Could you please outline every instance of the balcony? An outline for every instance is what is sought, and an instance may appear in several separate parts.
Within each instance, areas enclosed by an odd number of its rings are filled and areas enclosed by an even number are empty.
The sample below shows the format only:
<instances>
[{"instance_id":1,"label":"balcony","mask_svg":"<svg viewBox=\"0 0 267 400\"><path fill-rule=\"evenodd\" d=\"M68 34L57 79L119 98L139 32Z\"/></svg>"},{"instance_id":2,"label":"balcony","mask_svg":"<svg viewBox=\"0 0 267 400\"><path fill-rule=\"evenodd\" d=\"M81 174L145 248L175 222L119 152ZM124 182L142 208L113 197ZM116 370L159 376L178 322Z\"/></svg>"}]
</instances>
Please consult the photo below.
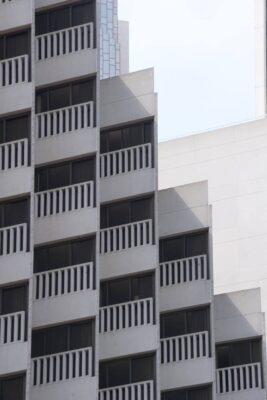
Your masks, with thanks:
<instances>
[{"instance_id":1,"label":"balcony","mask_svg":"<svg viewBox=\"0 0 267 400\"><path fill-rule=\"evenodd\" d=\"M34 275L34 292L33 315L33 326L38 327L46 325L70 320L79 318L80 319L95 315L97 310L97 303L95 285L95 270L93 262L43 272Z\"/></svg>"},{"instance_id":2,"label":"balcony","mask_svg":"<svg viewBox=\"0 0 267 400\"><path fill-rule=\"evenodd\" d=\"M95 73L97 69L96 62L96 51L94 48L94 25L92 22L62 30L44 34L36 37L36 55L37 59L36 70L36 81L38 86L64 80Z\"/></svg>"},{"instance_id":3,"label":"balcony","mask_svg":"<svg viewBox=\"0 0 267 400\"><path fill-rule=\"evenodd\" d=\"M102 279L125 274L127 268L127 273L143 271L147 269L155 268L156 262L156 252L154 244L153 223L153 219L150 219L103 229L100 232L100 249L101 269L100 273Z\"/></svg>"},{"instance_id":4,"label":"balcony","mask_svg":"<svg viewBox=\"0 0 267 400\"><path fill-rule=\"evenodd\" d=\"M132 383L132 384L114 387L105 389L101 389L99 392L99 400L108 400L112 399L117 400L123 400L127 399L136 400L154 400L154 381L146 381L144 382Z\"/></svg>"},{"instance_id":5,"label":"balcony","mask_svg":"<svg viewBox=\"0 0 267 400\"><path fill-rule=\"evenodd\" d=\"M73 399L75 395L78 399L96 398L96 381L94 377L93 355L93 351L92 347L82 349L44 356L32 359L32 378L31 399L36 400L43 400L49 398L60 398L64 392L64 399Z\"/></svg>"},{"instance_id":6,"label":"balcony","mask_svg":"<svg viewBox=\"0 0 267 400\"><path fill-rule=\"evenodd\" d=\"M262 369L260 363L253 363L249 364L218 369L216 373L217 393L218 397L224 399L237 399L248 400L252 398L255 399L265 399L265 391L263 390L262 379Z\"/></svg>"},{"instance_id":7,"label":"balcony","mask_svg":"<svg viewBox=\"0 0 267 400\"><path fill-rule=\"evenodd\" d=\"M90 181L77 184L41 192L35 194L35 208L36 228L35 243L44 243L50 241L96 232L96 210L94 206L94 182Z\"/></svg>"},{"instance_id":8,"label":"balcony","mask_svg":"<svg viewBox=\"0 0 267 400\"><path fill-rule=\"evenodd\" d=\"M209 333L206 331L194 333L175 337L161 339L161 389L164 390L173 389L181 387L206 384L213 380L213 361L210 357L209 342Z\"/></svg>"},{"instance_id":9,"label":"balcony","mask_svg":"<svg viewBox=\"0 0 267 400\"><path fill-rule=\"evenodd\" d=\"M155 350L157 347L157 335L156 328L154 324L154 300L150 298L138 300L104 307L100 308L100 338L100 359L114 358L120 356L145 352Z\"/></svg>"},{"instance_id":10,"label":"balcony","mask_svg":"<svg viewBox=\"0 0 267 400\"><path fill-rule=\"evenodd\" d=\"M177 308L177 303L181 307L186 307L204 304L211 302L212 291L211 282L209 279L209 272L207 255L201 255L199 256L189 257L182 259L164 262L160 264L160 303L161 311L164 311Z\"/></svg>"},{"instance_id":11,"label":"balcony","mask_svg":"<svg viewBox=\"0 0 267 400\"><path fill-rule=\"evenodd\" d=\"M30 0L0 0L0 25L2 31L6 31L13 28L16 28L28 25L32 23L31 3Z\"/></svg>"},{"instance_id":12,"label":"balcony","mask_svg":"<svg viewBox=\"0 0 267 400\"><path fill-rule=\"evenodd\" d=\"M24 311L13 313L0 316L0 360L3 360L5 362L0 362L0 374L13 373L27 368L27 342L25 342L26 325L25 312Z\"/></svg>"},{"instance_id":13,"label":"balcony","mask_svg":"<svg viewBox=\"0 0 267 400\"><path fill-rule=\"evenodd\" d=\"M30 192L31 188L31 174L30 168L26 168L29 166L29 148L28 139L23 139L15 141L4 143L0 145L0 185L2 189L2 197L9 197L20 194Z\"/></svg>"},{"instance_id":14,"label":"balcony","mask_svg":"<svg viewBox=\"0 0 267 400\"><path fill-rule=\"evenodd\" d=\"M4 114L13 111L17 111L28 108L32 107L32 86L30 82L30 73L29 75L30 65L29 57L26 53L25 55L3 60L0 61L0 93L2 98L5 98L5 102L1 102L0 107L0 114Z\"/></svg>"},{"instance_id":15,"label":"balcony","mask_svg":"<svg viewBox=\"0 0 267 400\"><path fill-rule=\"evenodd\" d=\"M115 199L153 192L155 189L155 172L153 168L152 155L152 144L150 143L140 145L102 154L101 153L100 160L101 194L101 201L106 202Z\"/></svg>"},{"instance_id":16,"label":"balcony","mask_svg":"<svg viewBox=\"0 0 267 400\"><path fill-rule=\"evenodd\" d=\"M97 144L96 135L96 128L94 128L94 102L89 102L37 114L36 121L36 164L41 164L53 161L96 152Z\"/></svg>"}]
</instances>

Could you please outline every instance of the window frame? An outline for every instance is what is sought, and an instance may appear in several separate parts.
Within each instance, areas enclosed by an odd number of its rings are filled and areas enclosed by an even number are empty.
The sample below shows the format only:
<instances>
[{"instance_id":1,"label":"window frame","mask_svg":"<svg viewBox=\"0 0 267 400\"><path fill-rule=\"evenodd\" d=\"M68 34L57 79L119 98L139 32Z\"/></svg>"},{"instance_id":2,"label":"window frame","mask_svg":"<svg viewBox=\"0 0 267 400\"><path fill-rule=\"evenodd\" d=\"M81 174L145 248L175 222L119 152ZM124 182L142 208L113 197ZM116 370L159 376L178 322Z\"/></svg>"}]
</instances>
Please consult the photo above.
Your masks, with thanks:
<instances>
[{"instance_id":1,"label":"window frame","mask_svg":"<svg viewBox=\"0 0 267 400\"><path fill-rule=\"evenodd\" d=\"M25 34L26 32L28 36L27 40L28 40L27 46L28 44L28 52L23 54L24 55L28 55L30 58L31 54L31 30L29 29L23 29L23 30L15 32L13 32L2 34L0 36L0 47L1 45L1 41L2 39L2 43L3 59L1 56L1 51L0 54L0 61L8 60L11 57L7 57L7 51L9 47L7 44L7 40L12 37L15 36L19 36ZM12 57L11 58L19 57L21 55L16 55Z\"/></svg>"},{"instance_id":2,"label":"window frame","mask_svg":"<svg viewBox=\"0 0 267 400\"><path fill-rule=\"evenodd\" d=\"M25 197L20 198L16 198L11 200L0 202L0 228L6 228L10 226L17 225L24 223L26 223L29 230L30 218L30 199L27 197ZM5 221L6 221L7 218L6 213L6 207L11 206L9 205L22 202L25 201L27 210L27 214L25 217L25 221L16 223L11 225L7 225Z\"/></svg>"},{"instance_id":3,"label":"window frame","mask_svg":"<svg viewBox=\"0 0 267 400\"><path fill-rule=\"evenodd\" d=\"M7 291L5 290L15 289L19 289L23 288L25 291L25 303L23 309L19 311L14 311L16 312L25 311L26 315L27 314L28 302L28 287L27 283L21 283L19 284L11 285L0 287L0 316L2 315L7 315L10 313L5 313L3 314L3 292Z\"/></svg>"},{"instance_id":4,"label":"window frame","mask_svg":"<svg viewBox=\"0 0 267 400\"><path fill-rule=\"evenodd\" d=\"M216 369L232 367L240 365L244 365L258 362L262 364L262 338L260 337L261 338L256 338L241 340L230 342L222 343L218 343L216 346ZM249 352L245 354L249 354L250 362L245 364L240 364L233 363L234 353L233 347L240 343L247 343L249 346ZM223 367L219 367L218 350L219 349L223 347L228 347L229 366ZM259 350L260 360L256 361L252 359L256 356L253 353L253 344L255 343L259 346Z\"/></svg>"}]
</instances>

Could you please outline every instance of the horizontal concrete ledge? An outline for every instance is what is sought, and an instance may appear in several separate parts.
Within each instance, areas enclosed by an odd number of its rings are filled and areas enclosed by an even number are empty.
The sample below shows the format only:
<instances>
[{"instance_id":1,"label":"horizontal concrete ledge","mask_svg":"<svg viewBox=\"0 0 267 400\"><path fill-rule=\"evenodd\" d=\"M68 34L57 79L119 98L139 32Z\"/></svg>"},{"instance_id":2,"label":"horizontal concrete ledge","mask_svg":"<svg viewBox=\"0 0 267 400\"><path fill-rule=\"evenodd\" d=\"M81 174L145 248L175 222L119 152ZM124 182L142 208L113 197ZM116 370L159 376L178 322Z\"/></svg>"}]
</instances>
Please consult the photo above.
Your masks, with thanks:
<instances>
[{"instance_id":1,"label":"horizontal concrete ledge","mask_svg":"<svg viewBox=\"0 0 267 400\"><path fill-rule=\"evenodd\" d=\"M34 170L30 167L24 167L20 168L10 169L0 172L0 180L1 196L1 200L4 200L4 198L8 198L24 194L30 193L32 189L33 179L33 174Z\"/></svg>"},{"instance_id":2,"label":"horizontal concrete ledge","mask_svg":"<svg viewBox=\"0 0 267 400\"><path fill-rule=\"evenodd\" d=\"M18 112L24 110L31 109L33 102L33 86L31 82L29 83L24 83L12 85L2 88L0 88L0 98L6 100L0 102L0 114L7 114L13 112Z\"/></svg>"},{"instance_id":3,"label":"horizontal concrete ledge","mask_svg":"<svg viewBox=\"0 0 267 400\"><path fill-rule=\"evenodd\" d=\"M28 355L28 346L29 346L28 342L19 342L21 343L16 343L4 344L0 346L0 375L17 373L23 371L27 369Z\"/></svg>"},{"instance_id":4,"label":"horizontal concrete ledge","mask_svg":"<svg viewBox=\"0 0 267 400\"><path fill-rule=\"evenodd\" d=\"M1 263L0 272L0 279L2 285L14 282L21 281L29 280L32 275L32 261L33 257L32 253L29 252L25 253L19 253L11 255L4 256L0 256L0 265Z\"/></svg>"}]
</instances>

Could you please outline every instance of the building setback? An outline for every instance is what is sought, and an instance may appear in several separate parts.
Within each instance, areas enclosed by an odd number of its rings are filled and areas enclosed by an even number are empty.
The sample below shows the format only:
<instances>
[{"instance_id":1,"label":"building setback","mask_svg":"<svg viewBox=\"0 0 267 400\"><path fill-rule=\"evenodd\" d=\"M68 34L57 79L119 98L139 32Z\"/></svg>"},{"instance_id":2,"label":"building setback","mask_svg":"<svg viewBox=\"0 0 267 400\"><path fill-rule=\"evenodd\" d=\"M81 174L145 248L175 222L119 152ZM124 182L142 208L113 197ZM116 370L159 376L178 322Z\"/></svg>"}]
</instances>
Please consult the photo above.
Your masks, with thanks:
<instances>
[{"instance_id":1,"label":"building setback","mask_svg":"<svg viewBox=\"0 0 267 400\"><path fill-rule=\"evenodd\" d=\"M261 294L258 288L213 296L213 220L207 180L171 187L158 192L157 97L154 91L153 69L118 76L120 71L127 72L127 23L118 24L116 1L4 0L0 0L0 400L174 400L266 400L265 324L260 302Z\"/></svg>"}]
</instances>

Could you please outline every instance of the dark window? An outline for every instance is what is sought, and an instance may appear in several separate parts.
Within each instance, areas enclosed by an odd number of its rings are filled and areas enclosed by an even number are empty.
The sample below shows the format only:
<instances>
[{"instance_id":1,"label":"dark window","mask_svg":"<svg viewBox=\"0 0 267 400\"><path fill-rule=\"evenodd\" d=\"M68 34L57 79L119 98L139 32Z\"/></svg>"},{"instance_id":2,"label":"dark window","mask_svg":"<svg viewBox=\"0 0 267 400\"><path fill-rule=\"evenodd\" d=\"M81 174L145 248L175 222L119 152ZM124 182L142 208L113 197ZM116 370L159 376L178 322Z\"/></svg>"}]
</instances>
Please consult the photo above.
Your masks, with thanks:
<instances>
[{"instance_id":1,"label":"dark window","mask_svg":"<svg viewBox=\"0 0 267 400\"><path fill-rule=\"evenodd\" d=\"M140 382L154 379L154 356L143 356L141 357L125 358L123 359L100 363L99 375L100 383L100 388L111 387L124 385L136 382Z\"/></svg>"},{"instance_id":2,"label":"dark window","mask_svg":"<svg viewBox=\"0 0 267 400\"><path fill-rule=\"evenodd\" d=\"M178 311L164 314L161 315L160 329L161 331L161 338L165 338L183 335L186 334L200 332L209 330L209 308L202 308L200 309Z\"/></svg>"},{"instance_id":3,"label":"dark window","mask_svg":"<svg viewBox=\"0 0 267 400\"><path fill-rule=\"evenodd\" d=\"M30 114L22 114L24 115L20 115L10 118L8 118L0 120L0 143L10 142L13 141L26 138L30 138L31 127L30 126Z\"/></svg>"},{"instance_id":4,"label":"dark window","mask_svg":"<svg viewBox=\"0 0 267 400\"><path fill-rule=\"evenodd\" d=\"M23 55L30 54L30 48L31 44L30 35L30 31L24 31L14 34L9 34L0 36L0 58L1 60L6 59L17 57Z\"/></svg>"},{"instance_id":5,"label":"dark window","mask_svg":"<svg viewBox=\"0 0 267 400\"><path fill-rule=\"evenodd\" d=\"M9 226L16 225L29 222L29 200L27 199L22 199L24 200L19 200L0 203L0 227L4 227Z\"/></svg>"},{"instance_id":6,"label":"dark window","mask_svg":"<svg viewBox=\"0 0 267 400\"><path fill-rule=\"evenodd\" d=\"M211 387L205 387L203 388L195 388L191 389L175 390L169 391L161 394L161 400L211 400L212 398L212 394Z\"/></svg>"},{"instance_id":7,"label":"dark window","mask_svg":"<svg viewBox=\"0 0 267 400\"><path fill-rule=\"evenodd\" d=\"M95 159L93 158L78 160L68 162L63 164L59 164L40 168L36 169L35 178L35 191L38 192L79 183L95 180Z\"/></svg>"},{"instance_id":8,"label":"dark window","mask_svg":"<svg viewBox=\"0 0 267 400\"><path fill-rule=\"evenodd\" d=\"M121 225L133 222L138 221L149 219L153 219L153 204L154 206L153 198L146 198L144 199L136 199L108 205L101 207L101 228L112 227L112 226Z\"/></svg>"},{"instance_id":9,"label":"dark window","mask_svg":"<svg viewBox=\"0 0 267 400\"><path fill-rule=\"evenodd\" d=\"M251 363L261 362L261 341L257 339L258 340L252 340L240 341L226 344L218 345L216 348L217 364L217 368L223 368L231 366L248 364Z\"/></svg>"},{"instance_id":10,"label":"dark window","mask_svg":"<svg viewBox=\"0 0 267 400\"><path fill-rule=\"evenodd\" d=\"M25 398L25 377L23 376L11 376L13 377L4 378L0 379L0 399L3 400L24 400Z\"/></svg>"},{"instance_id":11,"label":"dark window","mask_svg":"<svg viewBox=\"0 0 267 400\"><path fill-rule=\"evenodd\" d=\"M56 31L74 26L80 25L84 24L88 22L94 22L95 18L95 8L94 1L79 1L79 5L75 3L67 6L59 7L55 9L37 13L36 18L36 34L38 35Z\"/></svg>"},{"instance_id":12,"label":"dark window","mask_svg":"<svg viewBox=\"0 0 267 400\"><path fill-rule=\"evenodd\" d=\"M56 245L40 247L35 248L34 253L34 272L36 273L45 271L69 266L73 265L77 265L88 262L94 261L95 249L95 242L93 238L85 238L87 239L76 240L78 241L67 242L61 243Z\"/></svg>"},{"instance_id":13,"label":"dark window","mask_svg":"<svg viewBox=\"0 0 267 400\"><path fill-rule=\"evenodd\" d=\"M153 121L148 121L137 124L106 131L101 132L101 143L100 148L102 153L108 152L139 145L146 143L153 143Z\"/></svg>"},{"instance_id":14,"label":"dark window","mask_svg":"<svg viewBox=\"0 0 267 400\"><path fill-rule=\"evenodd\" d=\"M88 78L90 79L82 80L66 84L49 88L38 90L36 93L36 112L39 113L51 110L62 108L76 104L83 103L90 101L94 101L95 97L95 78Z\"/></svg>"},{"instance_id":15,"label":"dark window","mask_svg":"<svg viewBox=\"0 0 267 400\"><path fill-rule=\"evenodd\" d=\"M2 315L9 314L22 311L26 311L27 307L27 287L26 285L22 285L20 286L4 287L0 289L0 314Z\"/></svg>"},{"instance_id":16,"label":"dark window","mask_svg":"<svg viewBox=\"0 0 267 400\"><path fill-rule=\"evenodd\" d=\"M110 281L102 282L101 285L101 307L116 304L132 301L140 299L150 298L154 297L154 280L153 275L143 275L145 276L129 277L130 278L115 279Z\"/></svg>"},{"instance_id":17,"label":"dark window","mask_svg":"<svg viewBox=\"0 0 267 400\"><path fill-rule=\"evenodd\" d=\"M203 232L195 233L161 240L160 245L160 262L182 259L183 258L206 254L208 253L208 231Z\"/></svg>"},{"instance_id":18,"label":"dark window","mask_svg":"<svg viewBox=\"0 0 267 400\"><path fill-rule=\"evenodd\" d=\"M77 323L65 325L58 326L47 329L33 331L32 338L32 357L37 357L45 355L54 354L71 350L93 346L93 321L84 321L81 323Z\"/></svg>"}]
</instances>

